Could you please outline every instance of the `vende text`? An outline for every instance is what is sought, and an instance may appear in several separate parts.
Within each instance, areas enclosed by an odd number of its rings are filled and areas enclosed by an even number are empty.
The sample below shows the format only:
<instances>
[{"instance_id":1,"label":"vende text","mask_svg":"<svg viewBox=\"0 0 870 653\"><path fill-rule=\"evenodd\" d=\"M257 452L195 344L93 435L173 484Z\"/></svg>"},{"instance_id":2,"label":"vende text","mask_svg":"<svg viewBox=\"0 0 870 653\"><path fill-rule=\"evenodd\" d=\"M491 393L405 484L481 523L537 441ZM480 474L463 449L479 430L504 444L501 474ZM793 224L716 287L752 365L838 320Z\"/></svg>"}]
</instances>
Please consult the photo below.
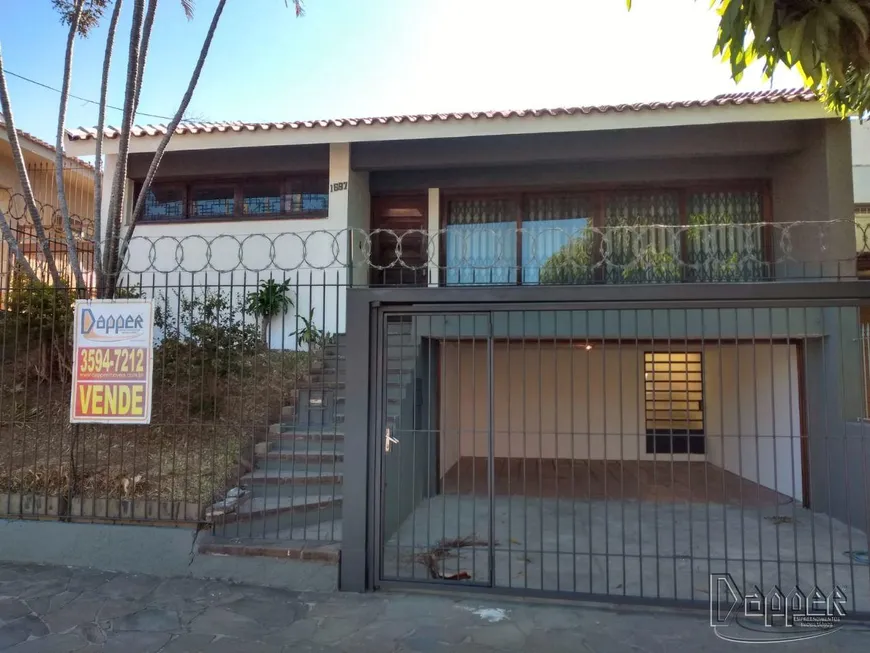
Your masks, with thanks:
<instances>
[{"instance_id":1,"label":"vende text","mask_svg":"<svg viewBox=\"0 0 870 653\"><path fill-rule=\"evenodd\" d=\"M145 384L118 384L80 383L77 388L76 407L76 416L128 417L132 418L144 416L145 412L144 402L145 392Z\"/></svg>"}]
</instances>

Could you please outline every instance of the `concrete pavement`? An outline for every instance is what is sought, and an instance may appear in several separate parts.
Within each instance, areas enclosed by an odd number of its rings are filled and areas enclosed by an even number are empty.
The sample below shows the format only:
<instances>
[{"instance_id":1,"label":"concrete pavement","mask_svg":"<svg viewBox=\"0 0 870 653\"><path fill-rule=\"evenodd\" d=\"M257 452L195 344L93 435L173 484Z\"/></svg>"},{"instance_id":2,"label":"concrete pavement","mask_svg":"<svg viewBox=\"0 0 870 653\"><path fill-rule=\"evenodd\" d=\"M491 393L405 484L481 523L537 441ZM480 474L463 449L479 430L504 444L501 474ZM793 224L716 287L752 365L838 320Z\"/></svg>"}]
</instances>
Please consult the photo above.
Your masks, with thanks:
<instances>
[{"instance_id":1,"label":"concrete pavement","mask_svg":"<svg viewBox=\"0 0 870 653\"><path fill-rule=\"evenodd\" d=\"M295 592L188 578L171 579L70 568L0 563L0 651L7 653L119 652L124 653L223 653L386 652L429 653L453 651L534 651L582 653L738 651L746 647L715 637L705 612L511 600L486 596L383 593L364 595L340 593ZM817 639L781 645L790 653L869 650L870 627L851 623L838 632Z\"/></svg>"}]
</instances>

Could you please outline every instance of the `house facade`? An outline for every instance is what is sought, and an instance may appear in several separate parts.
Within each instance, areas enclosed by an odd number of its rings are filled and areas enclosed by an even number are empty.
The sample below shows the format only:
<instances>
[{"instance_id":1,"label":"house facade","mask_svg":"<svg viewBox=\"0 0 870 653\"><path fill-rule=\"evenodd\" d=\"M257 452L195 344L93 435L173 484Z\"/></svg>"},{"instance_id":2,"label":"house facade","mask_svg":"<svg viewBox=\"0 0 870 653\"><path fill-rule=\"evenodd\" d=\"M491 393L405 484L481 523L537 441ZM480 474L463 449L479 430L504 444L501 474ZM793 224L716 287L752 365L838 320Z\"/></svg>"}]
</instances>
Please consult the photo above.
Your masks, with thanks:
<instances>
[{"instance_id":1,"label":"house facade","mask_svg":"<svg viewBox=\"0 0 870 653\"><path fill-rule=\"evenodd\" d=\"M851 293L858 274L851 151L852 126L829 116L810 93L769 91L685 102L284 123L184 123L171 141L128 252L127 279L155 297L168 290L226 292L242 298L266 278L291 281L294 310L272 319L271 347L300 350L299 320L312 319L331 338L336 380L306 389L289 430L340 434L346 454L361 464L343 471L344 508L342 574L347 588L377 587L398 581L442 582L464 578L487 587L607 595L644 592L644 558L654 560L656 597L683 598L678 573L658 569L664 559L690 558L701 576L734 556L725 531L753 532L761 561L769 514L823 514L866 541L868 493L843 466L854 456L850 426L864 416L858 300L803 297L816 284L835 284ZM144 178L163 127L135 127L128 174L131 192ZM706 530L706 557L676 536L697 505L706 505L706 524L725 536L724 550ZM449 537L471 542L450 573L441 557L427 569L420 556ZM250 514L269 519L291 506L267 492L252 499ZM70 131L68 151L83 156L94 148L93 130ZM647 551L647 529L673 531L667 550ZM521 542L535 573L514 571L512 542ZM107 175L115 170L117 131L106 132ZM775 556L803 579L799 562L777 547ZM870 577L860 574L854 590L870 601ZM336 501L334 474L317 501ZM620 533L618 560L609 551L611 525ZM264 466L260 479L282 472ZM589 516L577 522L578 501ZM642 511L655 504L654 519Z\"/></svg>"},{"instance_id":2,"label":"house facade","mask_svg":"<svg viewBox=\"0 0 870 653\"><path fill-rule=\"evenodd\" d=\"M19 138L35 201L40 208L43 221L59 259L64 261L66 254L66 245L62 225L57 210L56 151L54 147L29 133L19 130ZM47 279L48 275L41 262L31 219L26 210L20 181L3 120L0 114L0 206L8 220L32 266ZM83 265L88 274L92 268L92 250L88 238L93 232L94 182L93 167L84 161L73 157L64 157L64 181L74 229L81 234L79 245ZM0 254L0 272L3 276L2 288L7 286L10 267L13 262L7 247L4 242ZM65 273L72 274L68 268Z\"/></svg>"}]
</instances>

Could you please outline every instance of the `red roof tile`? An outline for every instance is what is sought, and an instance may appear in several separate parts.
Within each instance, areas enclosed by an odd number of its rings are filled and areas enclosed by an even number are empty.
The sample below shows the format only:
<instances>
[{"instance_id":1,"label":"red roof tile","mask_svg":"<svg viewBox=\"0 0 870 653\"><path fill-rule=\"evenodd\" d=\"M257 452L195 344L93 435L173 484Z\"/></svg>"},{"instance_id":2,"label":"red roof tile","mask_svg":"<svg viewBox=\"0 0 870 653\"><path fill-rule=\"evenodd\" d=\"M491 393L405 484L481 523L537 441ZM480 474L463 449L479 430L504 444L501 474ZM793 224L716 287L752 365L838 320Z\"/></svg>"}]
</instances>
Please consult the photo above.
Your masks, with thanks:
<instances>
[{"instance_id":1,"label":"red roof tile","mask_svg":"<svg viewBox=\"0 0 870 653\"><path fill-rule=\"evenodd\" d=\"M55 146L25 131L18 129L17 132L20 138L23 138L35 144L48 149L53 152L57 152ZM90 171L94 170L94 166L76 157L64 154L64 157L68 160ZM4 135L6 130L6 124L3 118L2 114L0 114L0 128L2 128Z\"/></svg>"},{"instance_id":2,"label":"red roof tile","mask_svg":"<svg viewBox=\"0 0 870 653\"><path fill-rule=\"evenodd\" d=\"M722 94L711 99L682 101L553 108L410 115L400 115L380 117L336 119L307 121L255 123L245 122L182 122L175 131L176 135L187 134L238 132L245 131L291 130L333 127L337 128L422 122L426 123L471 120L511 119L550 116L638 112L719 106L732 106L817 101L815 94L805 89L786 89L750 92ZM152 125L134 126L132 132L133 137L165 135L167 125ZM66 131L70 141L96 139L96 128L82 128ZM120 129L108 126L105 131L105 138L112 139L120 137Z\"/></svg>"}]
</instances>

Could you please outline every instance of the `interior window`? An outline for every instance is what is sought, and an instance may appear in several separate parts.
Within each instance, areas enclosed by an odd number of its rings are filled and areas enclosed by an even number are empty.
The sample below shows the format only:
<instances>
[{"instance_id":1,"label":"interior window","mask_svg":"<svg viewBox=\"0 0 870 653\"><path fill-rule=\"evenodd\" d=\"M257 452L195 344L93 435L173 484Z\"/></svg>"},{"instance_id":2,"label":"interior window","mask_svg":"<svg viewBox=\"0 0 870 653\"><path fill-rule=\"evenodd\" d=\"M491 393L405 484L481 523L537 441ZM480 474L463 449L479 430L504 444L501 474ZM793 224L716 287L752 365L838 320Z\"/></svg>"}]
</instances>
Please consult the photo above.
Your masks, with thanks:
<instances>
[{"instance_id":1,"label":"interior window","mask_svg":"<svg viewBox=\"0 0 870 653\"><path fill-rule=\"evenodd\" d=\"M149 220L181 219L185 216L184 205L184 190L182 186L178 186L163 184L153 184L146 197L142 220Z\"/></svg>"},{"instance_id":2,"label":"interior window","mask_svg":"<svg viewBox=\"0 0 870 653\"><path fill-rule=\"evenodd\" d=\"M646 445L647 453L705 453L704 431L704 412L702 354L698 352L646 352L644 358L645 412L647 440Z\"/></svg>"},{"instance_id":3,"label":"interior window","mask_svg":"<svg viewBox=\"0 0 870 653\"><path fill-rule=\"evenodd\" d=\"M282 211L282 197L280 180L272 181L251 181L242 183L242 210L245 215L279 215Z\"/></svg>"},{"instance_id":4,"label":"interior window","mask_svg":"<svg viewBox=\"0 0 870 653\"><path fill-rule=\"evenodd\" d=\"M235 188L231 185L192 185L190 192L190 201L191 217L208 217L231 216L235 214Z\"/></svg>"}]
</instances>

